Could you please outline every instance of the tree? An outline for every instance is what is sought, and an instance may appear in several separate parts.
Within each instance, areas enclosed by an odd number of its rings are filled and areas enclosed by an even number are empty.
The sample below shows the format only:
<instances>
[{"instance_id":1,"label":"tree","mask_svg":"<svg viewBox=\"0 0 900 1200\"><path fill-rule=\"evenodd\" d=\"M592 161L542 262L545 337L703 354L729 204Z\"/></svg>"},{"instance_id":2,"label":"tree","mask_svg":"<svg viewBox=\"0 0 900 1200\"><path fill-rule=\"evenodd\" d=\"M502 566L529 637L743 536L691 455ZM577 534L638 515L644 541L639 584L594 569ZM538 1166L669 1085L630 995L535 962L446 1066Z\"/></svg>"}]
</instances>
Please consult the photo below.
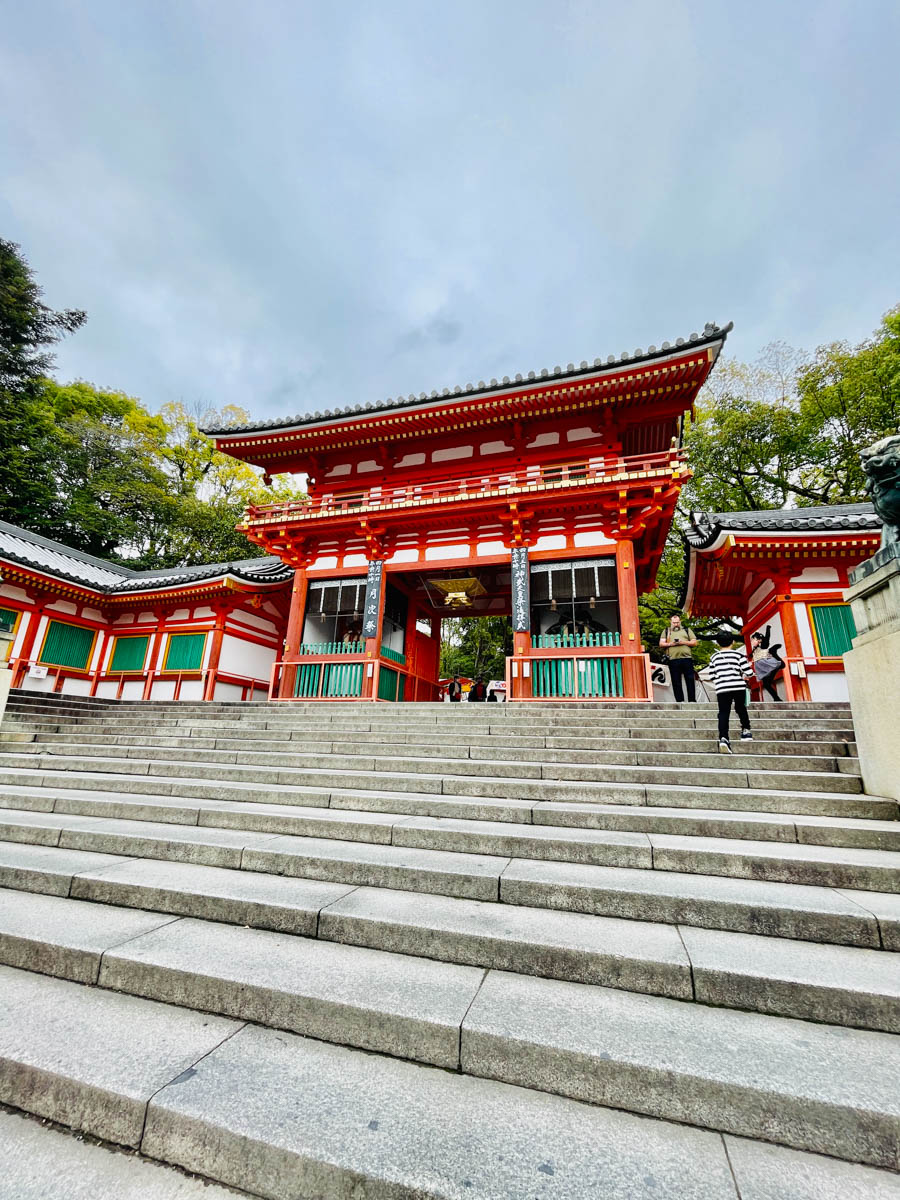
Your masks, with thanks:
<instances>
[{"instance_id":1,"label":"tree","mask_svg":"<svg viewBox=\"0 0 900 1200\"><path fill-rule=\"evenodd\" d=\"M446 618L442 621L440 670L442 678L458 674L471 678L500 679L505 677L506 657L512 653L512 627L508 617L471 617L467 618Z\"/></svg>"},{"instance_id":2,"label":"tree","mask_svg":"<svg viewBox=\"0 0 900 1200\"><path fill-rule=\"evenodd\" d=\"M79 310L53 311L42 302L42 292L17 244L0 239L0 518L39 527L45 513L53 506L54 489L52 469L47 456L54 437L52 416L41 403L41 379L54 362L49 347L84 324L85 314Z\"/></svg>"},{"instance_id":3,"label":"tree","mask_svg":"<svg viewBox=\"0 0 900 1200\"><path fill-rule=\"evenodd\" d=\"M811 359L779 342L768 347L754 365L725 360L717 366L698 401L694 420L689 425L684 440L693 477L684 488L659 572L657 590L640 598L642 635L647 646L655 647L668 614L677 608L682 589L685 555L681 536L692 509L721 512L846 503L866 498L859 452L865 446L896 431L900 420L900 307L888 312L872 338L854 348L842 342L819 348ZM730 617L692 622L697 634L707 638L722 627L735 631L739 624Z\"/></svg>"}]
</instances>

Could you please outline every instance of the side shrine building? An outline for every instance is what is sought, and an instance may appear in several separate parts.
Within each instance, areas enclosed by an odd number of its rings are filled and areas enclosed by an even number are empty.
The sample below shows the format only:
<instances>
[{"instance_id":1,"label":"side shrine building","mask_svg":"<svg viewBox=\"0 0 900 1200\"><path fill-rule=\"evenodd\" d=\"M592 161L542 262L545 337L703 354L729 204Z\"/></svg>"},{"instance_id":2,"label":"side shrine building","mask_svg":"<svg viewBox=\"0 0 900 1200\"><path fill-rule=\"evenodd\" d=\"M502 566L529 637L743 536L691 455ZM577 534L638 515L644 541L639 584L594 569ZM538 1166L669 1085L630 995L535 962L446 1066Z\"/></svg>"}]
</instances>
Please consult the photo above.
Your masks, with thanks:
<instances>
[{"instance_id":1,"label":"side shrine building","mask_svg":"<svg viewBox=\"0 0 900 1200\"><path fill-rule=\"evenodd\" d=\"M652 587L681 486L689 474L680 446L682 426L732 327L705 326L703 334L629 355L438 392L273 422L209 430L219 450L263 469L268 478L282 472L306 474L310 502L251 507L240 529L293 574L283 653L273 667L273 694L281 699L365 699L425 701L438 699L440 619L445 616L511 615L515 647L507 665L507 695L519 701L545 698L646 700L652 698L648 657L641 647L637 595Z\"/></svg>"},{"instance_id":2,"label":"side shrine building","mask_svg":"<svg viewBox=\"0 0 900 1200\"><path fill-rule=\"evenodd\" d=\"M875 553L880 545L881 523L870 502L844 505L725 513L694 513L685 539L687 556L683 607L690 616L732 616L741 619L748 653L752 634L762 632L766 644L777 645L786 666L778 690L784 700L840 701L849 699L842 660L856 633L850 606L843 601L850 571Z\"/></svg>"}]
</instances>

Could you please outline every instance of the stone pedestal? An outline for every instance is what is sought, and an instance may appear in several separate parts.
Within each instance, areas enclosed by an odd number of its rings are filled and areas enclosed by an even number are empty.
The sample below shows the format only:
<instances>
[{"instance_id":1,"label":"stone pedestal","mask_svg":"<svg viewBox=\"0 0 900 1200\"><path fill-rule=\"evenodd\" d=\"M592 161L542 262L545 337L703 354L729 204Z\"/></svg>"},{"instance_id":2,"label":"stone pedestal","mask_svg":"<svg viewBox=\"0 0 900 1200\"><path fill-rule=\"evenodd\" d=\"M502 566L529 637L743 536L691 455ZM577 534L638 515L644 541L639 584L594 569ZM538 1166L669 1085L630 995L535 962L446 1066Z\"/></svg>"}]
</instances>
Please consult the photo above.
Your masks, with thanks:
<instances>
[{"instance_id":1,"label":"stone pedestal","mask_svg":"<svg viewBox=\"0 0 900 1200\"><path fill-rule=\"evenodd\" d=\"M0 722L2 722L3 716L5 710L13 676L12 671L3 666L0 666Z\"/></svg>"},{"instance_id":2,"label":"stone pedestal","mask_svg":"<svg viewBox=\"0 0 900 1200\"><path fill-rule=\"evenodd\" d=\"M865 789L870 794L900 799L900 542L885 545L873 558L863 563L850 574L851 584L844 597L851 604L857 631L852 650L843 656Z\"/></svg>"}]
</instances>

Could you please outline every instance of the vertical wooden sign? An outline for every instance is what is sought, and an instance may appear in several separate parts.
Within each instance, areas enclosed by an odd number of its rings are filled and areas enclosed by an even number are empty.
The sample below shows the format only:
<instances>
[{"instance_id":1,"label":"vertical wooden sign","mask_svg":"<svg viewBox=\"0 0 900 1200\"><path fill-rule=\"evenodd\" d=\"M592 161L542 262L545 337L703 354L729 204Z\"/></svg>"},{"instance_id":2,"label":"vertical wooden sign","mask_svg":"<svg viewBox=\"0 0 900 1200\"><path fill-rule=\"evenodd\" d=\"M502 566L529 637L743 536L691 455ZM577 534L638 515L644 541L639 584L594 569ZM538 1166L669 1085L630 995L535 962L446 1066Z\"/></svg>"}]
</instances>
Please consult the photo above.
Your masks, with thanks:
<instances>
[{"instance_id":1,"label":"vertical wooden sign","mask_svg":"<svg viewBox=\"0 0 900 1200\"><path fill-rule=\"evenodd\" d=\"M511 549L512 622L514 632L530 632L531 625L530 612L530 586L528 552L527 547L516 547Z\"/></svg>"},{"instance_id":2,"label":"vertical wooden sign","mask_svg":"<svg viewBox=\"0 0 900 1200\"><path fill-rule=\"evenodd\" d=\"M363 627L363 636L367 638L376 636L378 631L378 622L381 600L381 593L383 569L383 560L370 561L367 573Z\"/></svg>"}]
</instances>

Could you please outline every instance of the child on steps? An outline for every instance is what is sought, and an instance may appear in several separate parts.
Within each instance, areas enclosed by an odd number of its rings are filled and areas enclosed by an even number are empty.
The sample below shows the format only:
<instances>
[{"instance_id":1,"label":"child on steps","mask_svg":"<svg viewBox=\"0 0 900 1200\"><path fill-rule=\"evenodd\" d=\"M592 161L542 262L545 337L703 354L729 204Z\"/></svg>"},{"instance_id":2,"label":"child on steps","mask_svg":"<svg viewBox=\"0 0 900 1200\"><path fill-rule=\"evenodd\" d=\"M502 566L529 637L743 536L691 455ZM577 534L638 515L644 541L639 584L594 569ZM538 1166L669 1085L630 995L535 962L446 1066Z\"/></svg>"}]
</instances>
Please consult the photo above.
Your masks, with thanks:
<instances>
[{"instance_id":1,"label":"child on steps","mask_svg":"<svg viewBox=\"0 0 900 1200\"><path fill-rule=\"evenodd\" d=\"M733 705L741 726L741 740L753 740L746 703L746 687L749 680L754 674L752 666L744 653L734 648L733 635L723 632L715 636L720 649L710 658L709 669L717 695L719 748L721 753L732 753L729 732L730 709Z\"/></svg>"}]
</instances>

